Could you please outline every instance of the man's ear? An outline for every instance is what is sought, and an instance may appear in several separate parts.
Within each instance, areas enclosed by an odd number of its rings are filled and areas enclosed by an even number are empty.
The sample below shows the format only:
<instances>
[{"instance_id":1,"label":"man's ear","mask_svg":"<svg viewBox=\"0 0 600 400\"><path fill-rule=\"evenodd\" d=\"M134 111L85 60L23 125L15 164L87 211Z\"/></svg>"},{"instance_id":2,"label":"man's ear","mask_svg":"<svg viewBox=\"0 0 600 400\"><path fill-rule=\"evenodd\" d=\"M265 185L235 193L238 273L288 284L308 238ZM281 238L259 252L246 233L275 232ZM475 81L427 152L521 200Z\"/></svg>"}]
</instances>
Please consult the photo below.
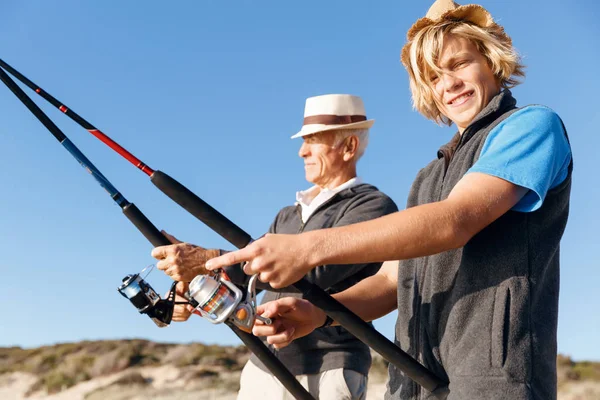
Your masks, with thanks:
<instances>
[{"instance_id":1,"label":"man's ear","mask_svg":"<svg viewBox=\"0 0 600 400\"><path fill-rule=\"evenodd\" d=\"M358 137L354 135L352 135L345 141L344 148L344 153L343 157L344 161L349 161L355 157L358 149L359 141Z\"/></svg>"}]
</instances>

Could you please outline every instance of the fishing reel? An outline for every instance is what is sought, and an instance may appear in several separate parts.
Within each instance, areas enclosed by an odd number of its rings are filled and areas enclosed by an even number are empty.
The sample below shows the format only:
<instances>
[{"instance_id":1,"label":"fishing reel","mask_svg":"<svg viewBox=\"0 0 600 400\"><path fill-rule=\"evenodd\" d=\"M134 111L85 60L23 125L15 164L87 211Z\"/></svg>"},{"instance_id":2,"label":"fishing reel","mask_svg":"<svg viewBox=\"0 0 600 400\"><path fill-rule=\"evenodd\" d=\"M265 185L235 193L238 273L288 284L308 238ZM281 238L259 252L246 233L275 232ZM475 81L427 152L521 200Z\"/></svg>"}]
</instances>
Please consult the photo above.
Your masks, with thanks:
<instances>
[{"instance_id":1,"label":"fishing reel","mask_svg":"<svg viewBox=\"0 0 600 400\"><path fill-rule=\"evenodd\" d=\"M141 314L147 314L154 322L159 327L167 327L171 322L175 305L181 302L175 302L175 287L178 282L173 282L166 298L162 299L158 293L144 280L154 267L154 265L150 265L137 274L128 275L123 278L121 286L117 289L119 293L129 300Z\"/></svg>"},{"instance_id":2,"label":"fishing reel","mask_svg":"<svg viewBox=\"0 0 600 400\"><path fill-rule=\"evenodd\" d=\"M121 286L117 290L134 305L140 313L148 315L158 327L167 327L171 322L175 304L191 304L201 316L214 324L222 323L228 320L246 332L250 332L257 318L267 325L272 323L271 319L262 317L256 314L256 282L258 275L251 276L246 295L234 284L230 280L224 271L217 272L212 275L198 275L190 283L188 292L184 295L188 301L182 302L175 302L175 289L177 282L173 282L166 298L162 298L144 279L151 271L154 265L150 265L137 274L129 275L123 278Z\"/></svg>"},{"instance_id":3,"label":"fishing reel","mask_svg":"<svg viewBox=\"0 0 600 400\"><path fill-rule=\"evenodd\" d=\"M228 275L223 271L219 271L212 275L198 275L190 282L189 289L189 299L190 303L202 317L214 324L218 324L228 320L244 331L251 332L253 326L256 318L269 326L273 322L269 319L256 314L257 303L256 302L256 282L259 275L253 275L250 279L245 297L240 289L230 281Z\"/></svg>"}]
</instances>

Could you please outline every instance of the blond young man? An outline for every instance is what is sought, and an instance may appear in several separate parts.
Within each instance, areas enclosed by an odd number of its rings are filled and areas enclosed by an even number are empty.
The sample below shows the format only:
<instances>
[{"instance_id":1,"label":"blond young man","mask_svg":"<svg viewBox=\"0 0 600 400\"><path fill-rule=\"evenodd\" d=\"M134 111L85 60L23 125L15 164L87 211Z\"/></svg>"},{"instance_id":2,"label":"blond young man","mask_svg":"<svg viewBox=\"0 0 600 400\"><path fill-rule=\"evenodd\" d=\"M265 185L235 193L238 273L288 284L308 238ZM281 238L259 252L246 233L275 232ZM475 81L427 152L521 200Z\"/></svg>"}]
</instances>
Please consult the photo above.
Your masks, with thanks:
<instances>
[{"instance_id":1,"label":"blond young man","mask_svg":"<svg viewBox=\"0 0 600 400\"><path fill-rule=\"evenodd\" d=\"M374 121L367 119L362 99L356 95L334 94L307 98L302 129L291 138L303 138L298 154L303 160L306 180L315 186L296 193L296 205L280 209L268 233L296 233L352 224L372 219L397 211L395 203L386 195L373 186L362 182L357 175L357 163L364 153L368 144L369 130ZM361 400L366 398L367 377L371 362L370 349L342 327L318 327L314 331L288 347L278 350L270 346L274 353L316 399ZM220 252L215 249L208 249L185 243L160 247L153 250L152 255L160 260L156 266L177 281L189 282L198 274L206 273L203 262ZM238 400L292 400L291 395L254 355L242 370ZM381 266L380 261L341 266L324 264L308 272L306 278L332 294L342 291L377 272ZM246 286L249 277L243 273L240 265L228 266L226 271L234 283ZM263 285L266 291L263 302L291 296L301 297L296 293L287 291L271 292L269 285ZM174 320L183 321L190 317L189 311L180 306L175 309Z\"/></svg>"},{"instance_id":2,"label":"blond young man","mask_svg":"<svg viewBox=\"0 0 600 400\"><path fill-rule=\"evenodd\" d=\"M370 321L397 309L396 340L399 346L450 383L448 399L555 399L560 242L568 217L572 164L571 151L562 121L553 111L540 105L518 108L509 90L524 73L510 38L485 9L478 5L461 6L449 0L437 0L425 16L411 27L401 60L408 71L414 106L422 115L439 123L455 124L458 131L452 140L438 151L437 158L420 171L412 186L406 210L360 224L298 235L274 235L261 239L246 248L207 262L208 269L248 260L247 273L257 273L274 287L286 286L321 263L349 263L401 259L399 265L384 264L380 272L333 296L366 320ZM268 336L268 342L280 348L329 321L321 310L300 299L281 299L260 307L263 314L277 319L273 326L255 325L254 334ZM390 366L387 399L425 399L434 397Z\"/></svg>"}]
</instances>

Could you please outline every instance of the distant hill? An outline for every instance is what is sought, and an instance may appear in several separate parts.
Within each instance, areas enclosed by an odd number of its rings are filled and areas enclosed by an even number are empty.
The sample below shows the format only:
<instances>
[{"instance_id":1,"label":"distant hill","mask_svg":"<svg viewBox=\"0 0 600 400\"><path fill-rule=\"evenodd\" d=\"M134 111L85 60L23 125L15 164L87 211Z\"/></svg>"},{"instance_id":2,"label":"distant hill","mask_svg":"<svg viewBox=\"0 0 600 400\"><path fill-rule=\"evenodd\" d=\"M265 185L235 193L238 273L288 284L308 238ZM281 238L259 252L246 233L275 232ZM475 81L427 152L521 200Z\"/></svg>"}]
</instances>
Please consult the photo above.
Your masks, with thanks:
<instances>
[{"instance_id":1,"label":"distant hill","mask_svg":"<svg viewBox=\"0 0 600 400\"><path fill-rule=\"evenodd\" d=\"M0 400L38 399L67 400L122 400L135 398L170 399L212 399L233 400L239 387L239 374L250 355L245 347L205 345L199 343L183 344L156 343L144 340L113 340L109 341L87 341L46 346L33 349L12 348L0 348ZM559 398L563 400L588 399L600 399L600 363L572 361L569 357L559 356L557 362L559 374ZM383 398L387 376L387 363L374 353L374 361L369 378L369 399Z\"/></svg>"},{"instance_id":2,"label":"distant hill","mask_svg":"<svg viewBox=\"0 0 600 400\"><path fill-rule=\"evenodd\" d=\"M33 349L9 348L0 348L0 377L15 372L26 373L36 378L23 396L43 393L52 394L66 390L80 383L103 377L118 376L110 385L116 386L127 385L140 386L141 389L151 385L152 381L144 378L140 372L141 367L147 370L152 367L169 366L178 371L178 378L183 382L194 382L201 383L203 387L225 386L232 390L236 390L238 374L249 357L248 351L243 347L208 346L199 343L185 344L173 344L157 343L144 340L114 340L110 341L87 341L46 346ZM230 375L236 375L230 380Z\"/></svg>"}]
</instances>

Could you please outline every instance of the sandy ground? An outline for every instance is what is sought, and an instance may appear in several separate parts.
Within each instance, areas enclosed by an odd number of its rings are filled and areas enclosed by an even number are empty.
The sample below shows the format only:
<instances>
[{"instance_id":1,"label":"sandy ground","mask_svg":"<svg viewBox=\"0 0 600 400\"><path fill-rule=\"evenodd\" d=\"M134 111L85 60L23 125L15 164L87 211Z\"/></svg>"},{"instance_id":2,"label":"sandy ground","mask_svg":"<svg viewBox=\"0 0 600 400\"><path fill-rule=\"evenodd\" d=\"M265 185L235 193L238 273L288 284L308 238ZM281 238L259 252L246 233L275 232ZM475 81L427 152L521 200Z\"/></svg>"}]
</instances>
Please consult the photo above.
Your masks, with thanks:
<instances>
[{"instance_id":1,"label":"sandy ground","mask_svg":"<svg viewBox=\"0 0 600 400\"><path fill-rule=\"evenodd\" d=\"M584 382L573 383L569 383L564 386L559 393L559 400L600 400L600 382L582 381Z\"/></svg>"},{"instance_id":2,"label":"sandy ground","mask_svg":"<svg viewBox=\"0 0 600 400\"><path fill-rule=\"evenodd\" d=\"M36 379L33 375L19 372L0 375L0 399L5 400L15 400L22 399L23 395L36 380Z\"/></svg>"},{"instance_id":3,"label":"sandy ground","mask_svg":"<svg viewBox=\"0 0 600 400\"><path fill-rule=\"evenodd\" d=\"M171 366L160 366L135 369L145 378L152 382L147 386L130 385L110 386L110 384L131 370L81 383L71 388L57 394L49 395L38 393L28 397L24 396L28 389L36 380L33 375L20 372L16 373L0 375L0 400L84 400L87 395L87 400L204 400L235 400L236 396L234 392L226 392L227 388L212 388L186 387L179 368ZM561 388L558 398L562 400L600 400L600 382L578 382L568 384ZM381 379L370 379L367 400L382 399L385 392L385 380ZM231 374L231 379L236 379L239 372Z\"/></svg>"},{"instance_id":4,"label":"sandy ground","mask_svg":"<svg viewBox=\"0 0 600 400\"><path fill-rule=\"evenodd\" d=\"M131 369L105 377L95 379L81 383L54 395L48 395L44 393L38 393L25 397L25 393L36 380L33 375L19 372L10 374L0 375L0 400L84 400L87 395L87 400L199 400L203 399L220 400L235 400L236 392L228 392L228 388L210 388L206 389L185 387L185 382L181 378L181 369L168 365L166 366ZM151 381L151 385L145 386L132 385L122 386L110 386L110 384L133 371L138 371L145 378ZM240 372L233 374L232 378L238 381Z\"/></svg>"}]
</instances>

